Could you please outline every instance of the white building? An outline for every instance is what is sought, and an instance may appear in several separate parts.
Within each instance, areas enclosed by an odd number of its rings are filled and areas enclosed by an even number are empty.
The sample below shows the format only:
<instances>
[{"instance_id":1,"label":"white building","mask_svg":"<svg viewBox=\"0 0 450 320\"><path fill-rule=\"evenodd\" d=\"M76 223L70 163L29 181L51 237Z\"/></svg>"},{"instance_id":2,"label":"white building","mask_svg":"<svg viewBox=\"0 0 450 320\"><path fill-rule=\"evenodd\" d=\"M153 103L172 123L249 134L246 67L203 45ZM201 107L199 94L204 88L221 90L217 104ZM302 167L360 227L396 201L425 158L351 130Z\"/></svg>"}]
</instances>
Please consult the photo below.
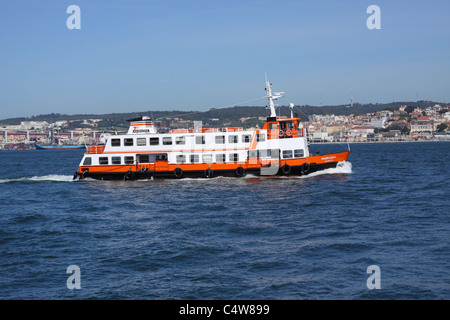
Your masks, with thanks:
<instances>
[{"instance_id":1,"label":"white building","mask_svg":"<svg viewBox=\"0 0 450 320\"><path fill-rule=\"evenodd\" d=\"M373 134L374 132L374 127L372 126L361 126L359 127L355 127L350 130L351 135L354 136L363 136L369 134Z\"/></svg>"},{"instance_id":2,"label":"white building","mask_svg":"<svg viewBox=\"0 0 450 320\"><path fill-rule=\"evenodd\" d=\"M39 130L44 130L48 128L49 127L49 123L45 121L23 121L20 126L22 130L29 130L33 128Z\"/></svg>"},{"instance_id":3,"label":"white building","mask_svg":"<svg viewBox=\"0 0 450 320\"><path fill-rule=\"evenodd\" d=\"M316 131L314 132L309 134L309 139L314 142L326 142L324 141L330 142L334 140L334 138L333 137L328 135L328 132L324 131Z\"/></svg>"},{"instance_id":4,"label":"white building","mask_svg":"<svg viewBox=\"0 0 450 320\"><path fill-rule=\"evenodd\" d=\"M387 119L385 118L375 118L371 120L370 125L376 128L385 128L385 126Z\"/></svg>"}]
</instances>

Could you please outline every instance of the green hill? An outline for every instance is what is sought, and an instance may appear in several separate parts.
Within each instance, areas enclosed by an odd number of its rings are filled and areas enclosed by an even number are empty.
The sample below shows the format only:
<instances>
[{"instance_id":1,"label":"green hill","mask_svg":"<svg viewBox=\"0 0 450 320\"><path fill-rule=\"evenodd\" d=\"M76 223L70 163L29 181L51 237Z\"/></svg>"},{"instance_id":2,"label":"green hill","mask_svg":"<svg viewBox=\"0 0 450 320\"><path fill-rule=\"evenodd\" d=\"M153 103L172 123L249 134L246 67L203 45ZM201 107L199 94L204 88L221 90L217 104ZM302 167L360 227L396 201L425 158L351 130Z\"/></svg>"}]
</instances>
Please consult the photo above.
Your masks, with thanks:
<instances>
[{"instance_id":1,"label":"green hill","mask_svg":"<svg viewBox=\"0 0 450 320\"><path fill-rule=\"evenodd\" d=\"M236 106L234 107L217 109L213 108L207 111L152 111L152 110L136 112L103 114L76 114L72 115L55 113L0 120L0 125L16 125L23 121L46 121L50 123L62 120L72 121L71 127L78 127L84 120L93 119L102 119L98 123L98 127L103 128L127 128L128 124L127 120L135 117L144 115L151 116L155 120L162 120L168 122L175 121L174 117L182 120L201 121L204 126L244 126L248 127L262 124L265 120L258 120L258 117L268 117L269 111L265 106ZM405 105L424 108L443 103L428 101L418 101L416 102L395 102L384 104L379 103L373 104L355 104L351 107L347 105L327 106L322 107L305 105L294 107L294 113L301 117L303 121L307 121L309 115L316 114L329 114L340 115L363 114L371 113L387 109L396 110L401 106ZM281 106L275 110L279 116L290 116L290 111L288 106ZM239 120L244 117L251 118L244 122Z\"/></svg>"}]
</instances>

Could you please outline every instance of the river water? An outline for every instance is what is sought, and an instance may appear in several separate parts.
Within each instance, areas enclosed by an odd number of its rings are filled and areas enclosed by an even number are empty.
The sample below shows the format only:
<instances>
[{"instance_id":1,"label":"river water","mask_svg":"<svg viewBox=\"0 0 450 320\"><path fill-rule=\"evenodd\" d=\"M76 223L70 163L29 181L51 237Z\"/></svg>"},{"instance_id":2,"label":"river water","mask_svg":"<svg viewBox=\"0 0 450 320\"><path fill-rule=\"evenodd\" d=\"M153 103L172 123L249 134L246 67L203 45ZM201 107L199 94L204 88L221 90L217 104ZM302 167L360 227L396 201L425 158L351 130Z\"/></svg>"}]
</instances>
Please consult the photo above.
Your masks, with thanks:
<instances>
[{"instance_id":1,"label":"river water","mask_svg":"<svg viewBox=\"0 0 450 320\"><path fill-rule=\"evenodd\" d=\"M267 299L271 300L326 299L450 299L449 169L450 142L398 143L352 144L349 160L337 168L307 177L262 177L128 181L71 181L84 150L46 151L0 151L0 299L224 299ZM74 265L80 269L74 282L80 284L80 289L68 289L68 278L76 274L67 272L68 267ZM312 151L328 152L343 151L342 145L312 145ZM378 271L371 272L370 266L376 266Z\"/></svg>"}]
</instances>

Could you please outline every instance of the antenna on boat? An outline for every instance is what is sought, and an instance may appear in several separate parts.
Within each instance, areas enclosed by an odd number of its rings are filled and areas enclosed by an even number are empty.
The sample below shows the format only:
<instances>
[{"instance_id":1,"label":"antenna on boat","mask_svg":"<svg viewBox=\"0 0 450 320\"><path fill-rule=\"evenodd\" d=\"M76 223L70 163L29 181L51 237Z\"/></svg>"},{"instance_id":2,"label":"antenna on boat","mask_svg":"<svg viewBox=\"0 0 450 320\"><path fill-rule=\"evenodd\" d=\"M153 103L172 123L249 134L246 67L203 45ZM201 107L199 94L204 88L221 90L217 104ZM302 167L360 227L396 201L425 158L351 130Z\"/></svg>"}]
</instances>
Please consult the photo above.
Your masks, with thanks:
<instances>
[{"instance_id":1,"label":"antenna on boat","mask_svg":"<svg viewBox=\"0 0 450 320\"><path fill-rule=\"evenodd\" d=\"M290 103L289 106L290 110L291 118L293 118L293 113L294 103Z\"/></svg>"},{"instance_id":2,"label":"antenna on boat","mask_svg":"<svg viewBox=\"0 0 450 320\"><path fill-rule=\"evenodd\" d=\"M273 92L272 94L272 88L271 90L272 85L267 79L267 72L266 75L266 88L265 88L267 95L268 101L269 99L269 103L270 113L271 111L270 117L276 117L275 106L273 100L283 97L284 92Z\"/></svg>"}]
</instances>

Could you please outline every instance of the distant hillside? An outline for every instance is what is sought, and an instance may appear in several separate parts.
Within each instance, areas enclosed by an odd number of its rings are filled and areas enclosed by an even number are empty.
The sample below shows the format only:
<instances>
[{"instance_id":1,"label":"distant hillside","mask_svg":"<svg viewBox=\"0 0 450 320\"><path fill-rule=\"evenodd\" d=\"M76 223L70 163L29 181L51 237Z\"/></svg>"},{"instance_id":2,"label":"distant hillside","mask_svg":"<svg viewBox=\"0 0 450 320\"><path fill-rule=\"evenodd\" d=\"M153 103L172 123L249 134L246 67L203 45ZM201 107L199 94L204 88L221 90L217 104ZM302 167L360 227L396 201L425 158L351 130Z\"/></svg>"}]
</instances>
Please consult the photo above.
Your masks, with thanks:
<instances>
[{"instance_id":1,"label":"distant hillside","mask_svg":"<svg viewBox=\"0 0 450 320\"><path fill-rule=\"evenodd\" d=\"M234 107L217 109L213 108L207 111L147 111L123 113L101 114L77 114L71 115L55 113L28 117L13 118L0 120L0 124L5 125L16 125L23 121L46 121L50 123L61 120L73 121L76 123L89 119L102 119L98 125L103 128L112 127L128 127L128 122L125 120L144 115L152 116L154 120L170 117L177 117L181 119L188 120L202 121L203 125L212 125L219 126L224 124L229 125L243 125L239 118L248 117L265 117L269 115L269 111L266 107L260 106L236 106ZM327 106L322 107L305 105L301 106L295 106L294 113L301 117L303 121L307 121L309 115L316 114L330 114L339 115L362 114L377 112L385 109L396 110L401 106L406 105L424 108L438 104L444 105L442 102L422 101L415 102L395 102L384 104L355 104L351 107L347 105ZM290 115L290 109L286 106L281 106L276 110L278 115L285 116ZM251 119L244 123L248 126L259 125L263 122L256 119Z\"/></svg>"}]
</instances>

